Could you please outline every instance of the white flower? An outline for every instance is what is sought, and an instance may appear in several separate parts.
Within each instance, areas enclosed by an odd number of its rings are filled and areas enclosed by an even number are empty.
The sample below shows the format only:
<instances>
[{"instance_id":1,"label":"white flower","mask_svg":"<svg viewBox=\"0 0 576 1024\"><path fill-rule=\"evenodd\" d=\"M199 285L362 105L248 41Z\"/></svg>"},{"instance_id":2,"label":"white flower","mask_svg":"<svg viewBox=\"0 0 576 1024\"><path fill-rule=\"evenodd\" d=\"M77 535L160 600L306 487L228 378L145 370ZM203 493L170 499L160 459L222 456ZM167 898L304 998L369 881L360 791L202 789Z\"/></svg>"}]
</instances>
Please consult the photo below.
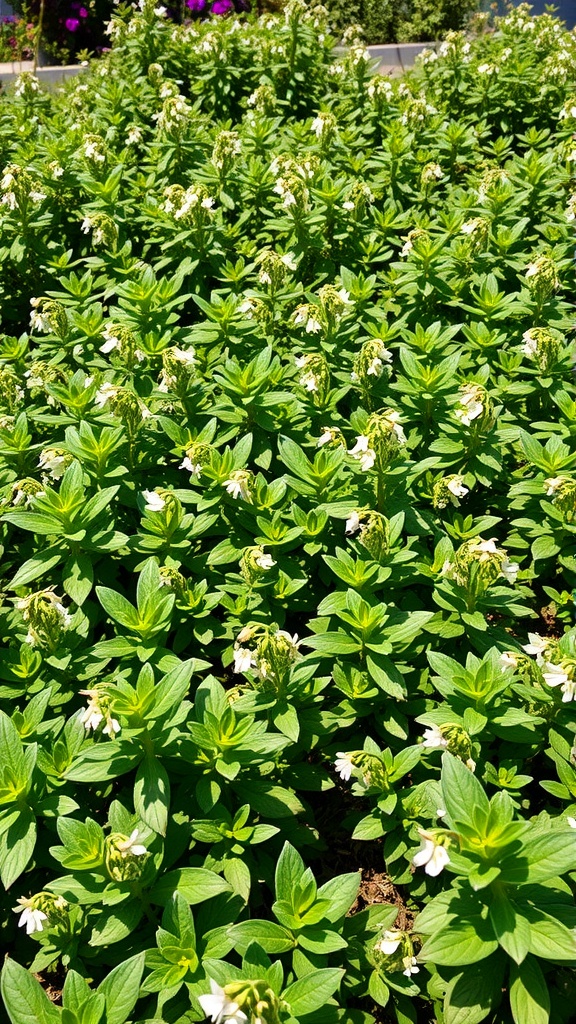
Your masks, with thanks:
<instances>
[{"instance_id":1,"label":"white flower","mask_svg":"<svg viewBox=\"0 0 576 1024\"><path fill-rule=\"evenodd\" d=\"M210 1018L213 1024L240 1024L248 1019L237 1003L228 999L223 988L216 983L213 979L210 979L211 994L202 995L197 998L205 1015Z\"/></svg>"},{"instance_id":2,"label":"white flower","mask_svg":"<svg viewBox=\"0 0 576 1024\"><path fill-rule=\"evenodd\" d=\"M576 829L576 821L575 817L567 816L567 821L569 825L571 828Z\"/></svg>"},{"instance_id":3,"label":"white flower","mask_svg":"<svg viewBox=\"0 0 576 1024\"><path fill-rule=\"evenodd\" d=\"M403 958L403 962L405 966L405 970L401 973L409 978L413 974L419 973L419 968L417 965L417 959L413 956Z\"/></svg>"},{"instance_id":4,"label":"white flower","mask_svg":"<svg viewBox=\"0 0 576 1024\"><path fill-rule=\"evenodd\" d=\"M424 731L422 746L429 749L448 746L448 741L442 734L440 727L435 724Z\"/></svg>"},{"instance_id":5,"label":"white flower","mask_svg":"<svg viewBox=\"0 0 576 1024\"><path fill-rule=\"evenodd\" d=\"M473 392L469 391L463 391L460 395L460 407L455 410L455 415L465 426L469 426L473 420L481 416L484 411L484 405L475 396Z\"/></svg>"},{"instance_id":6,"label":"white flower","mask_svg":"<svg viewBox=\"0 0 576 1024\"><path fill-rule=\"evenodd\" d=\"M104 344L98 350L107 355L115 349L120 347L120 339L111 333L109 328L105 328L107 329L103 332L103 336L106 340Z\"/></svg>"},{"instance_id":7,"label":"white flower","mask_svg":"<svg viewBox=\"0 0 576 1024\"><path fill-rule=\"evenodd\" d=\"M236 499L240 498L242 495L242 486L239 480L228 479L224 484L226 490L229 495Z\"/></svg>"},{"instance_id":8,"label":"white flower","mask_svg":"<svg viewBox=\"0 0 576 1024\"><path fill-rule=\"evenodd\" d=\"M523 337L524 344L522 347L523 354L530 358L534 358L537 354L537 339L532 334L530 330L524 332Z\"/></svg>"},{"instance_id":9,"label":"white flower","mask_svg":"<svg viewBox=\"0 0 576 1024\"><path fill-rule=\"evenodd\" d=\"M376 944L375 949L378 950L386 955L391 955L395 953L402 940L403 932L398 930L386 930L383 935L382 939Z\"/></svg>"},{"instance_id":10,"label":"white flower","mask_svg":"<svg viewBox=\"0 0 576 1024\"><path fill-rule=\"evenodd\" d=\"M88 705L82 716L81 721L87 731L96 729L103 719L103 715L99 711L95 709L93 705Z\"/></svg>"},{"instance_id":11,"label":"white flower","mask_svg":"<svg viewBox=\"0 0 576 1024\"><path fill-rule=\"evenodd\" d=\"M323 432L317 442L316 447L321 447L326 444L334 441L336 437L339 432L339 428L332 428L327 426L322 428Z\"/></svg>"},{"instance_id":12,"label":"white flower","mask_svg":"<svg viewBox=\"0 0 576 1024\"><path fill-rule=\"evenodd\" d=\"M317 138L321 137L323 133L325 124L324 118L319 114L311 123L310 130L315 133Z\"/></svg>"},{"instance_id":13,"label":"white flower","mask_svg":"<svg viewBox=\"0 0 576 1024\"><path fill-rule=\"evenodd\" d=\"M287 631L283 630L277 630L275 636L283 638L290 642L294 648L298 648L300 646L300 642L297 634L291 635Z\"/></svg>"},{"instance_id":14,"label":"white flower","mask_svg":"<svg viewBox=\"0 0 576 1024\"><path fill-rule=\"evenodd\" d=\"M446 848L436 842L436 837L431 833L418 829L419 834L421 838L421 848L413 857L412 862L415 867L425 867L425 873L433 877L439 875L445 866L451 862Z\"/></svg>"},{"instance_id":15,"label":"white flower","mask_svg":"<svg viewBox=\"0 0 576 1024\"><path fill-rule=\"evenodd\" d=\"M539 267L536 262L532 262L527 267L525 275L528 279L532 277L537 275L539 271Z\"/></svg>"},{"instance_id":16,"label":"white flower","mask_svg":"<svg viewBox=\"0 0 576 1024\"><path fill-rule=\"evenodd\" d=\"M126 840L117 841L116 846L124 858L129 854L133 856L141 856L147 854L147 848L141 844L136 843L139 833L136 828Z\"/></svg>"},{"instance_id":17,"label":"white flower","mask_svg":"<svg viewBox=\"0 0 576 1024\"><path fill-rule=\"evenodd\" d=\"M547 488L546 493L547 496L553 496L563 483L565 479L564 477L557 477L555 478L549 478L545 480L545 484Z\"/></svg>"},{"instance_id":18,"label":"white flower","mask_svg":"<svg viewBox=\"0 0 576 1024\"><path fill-rule=\"evenodd\" d=\"M358 512L354 511L349 517L346 521L345 532L346 535L352 535L360 529L361 525L361 520Z\"/></svg>"},{"instance_id":19,"label":"white flower","mask_svg":"<svg viewBox=\"0 0 576 1024\"><path fill-rule=\"evenodd\" d=\"M141 493L145 499L145 508L147 511L160 512L164 509L166 502L164 498L156 491L145 490Z\"/></svg>"},{"instance_id":20,"label":"white flower","mask_svg":"<svg viewBox=\"0 0 576 1024\"><path fill-rule=\"evenodd\" d=\"M523 649L527 654L534 655L539 659L540 659L549 646L549 641L545 638L537 634L528 632L529 644L523 645Z\"/></svg>"},{"instance_id":21,"label":"white flower","mask_svg":"<svg viewBox=\"0 0 576 1024\"><path fill-rule=\"evenodd\" d=\"M38 462L38 467L46 471L54 480L60 479L64 474L66 467L66 459L65 455L54 451L53 449L47 449L41 452Z\"/></svg>"},{"instance_id":22,"label":"white flower","mask_svg":"<svg viewBox=\"0 0 576 1024\"><path fill-rule=\"evenodd\" d=\"M13 908L15 913L22 914L18 923L20 927L25 926L27 935L43 931L43 922L47 920L47 915L38 909L33 909L32 900L23 897L17 899L18 906Z\"/></svg>"},{"instance_id":23,"label":"white flower","mask_svg":"<svg viewBox=\"0 0 576 1024\"><path fill-rule=\"evenodd\" d=\"M455 497L460 498L465 497L469 493L469 489L463 486L463 478L459 476L454 476L447 484L448 489Z\"/></svg>"},{"instance_id":24,"label":"white flower","mask_svg":"<svg viewBox=\"0 0 576 1024\"><path fill-rule=\"evenodd\" d=\"M187 455L179 466L182 469L186 469L190 473L196 476L199 476L202 470L202 465L198 463L199 464L193 464L190 458Z\"/></svg>"},{"instance_id":25,"label":"white flower","mask_svg":"<svg viewBox=\"0 0 576 1024\"><path fill-rule=\"evenodd\" d=\"M252 652L245 648L240 647L235 649L234 654L234 673L244 673L250 670L256 664Z\"/></svg>"},{"instance_id":26,"label":"white flower","mask_svg":"<svg viewBox=\"0 0 576 1024\"><path fill-rule=\"evenodd\" d=\"M264 570L268 570L272 568L276 563L269 553L263 552L255 556L254 561L260 568Z\"/></svg>"},{"instance_id":27,"label":"white flower","mask_svg":"<svg viewBox=\"0 0 576 1024\"><path fill-rule=\"evenodd\" d=\"M382 359L378 356L375 356L371 361L366 370L367 375L373 375L377 377L381 376L384 366Z\"/></svg>"},{"instance_id":28,"label":"white flower","mask_svg":"<svg viewBox=\"0 0 576 1024\"><path fill-rule=\"evenodd\" d=\"M484 540L479 541L475 546L475 550L483 554L497 554L499 553L495 538Z\"/></svg>"},{"instance_id":29,"label":"white flower","mask_svg":"<svg viewBox=\"0 0 576 1024\"><path fill-rule=\"evenodd\" d=\"M375 465L376 455L374 450L369 447L369 441L368 437L364 435L359 435L356 440L356 444L348 453L360 462L361 470L365 472L371 469Z\"/></svg>"},{"instance_id":30,"label":"white flower","mask_svg":"<svg viewBox=\"0 0 576 1024\"><path fill-rule=\"evenodd\" d=\"M342 780L349 781L351 777L354 766L353 761L350 754L343 752L338 752L334 765L336 771Z\"/></svg>"},{"instance_id":31,"label":"white flower","mask_svg":"<svg viewBox=\"0 0 576 1024\"><path fill-rule=\"evenodd\" d=\"M406 443L406 437L403 428L398 421L399 421L399 413L393 410L388 410L386 413L386 421L392 425L392 431L396 434L398 441L402 445Z\"/></svg>"},{"instance_id":32,"label":"white flower","mask_svg":"<svg viewBox=\"0 0 576 1024\"><path fill-rule=\"evenodd\" d=\"M501 568L501 574L509 583L513 584L516 580L519 570L519 564L510 562L507 556L503 561Z\"/></svg>"},{"instance_id":33,"label":"white flower","mask_svg":"<svg viewBox=\"0 0 576 1024\"><path fill-rule=\"evenodd\" d=\"M140 142L142 138L142 129L138 126L133 126L129 128L128 134L126 138L126 145L130 146L136 144Z\"/></svg>"},{"instance_id":34,"label":"white flower","mask_svg":"<svg viewBox=\"0 0 576 1024\"><path fill-rule=\"evenodd\" d=\"M94 400L96 405L102 408L108 401L116 396L119 390L117 386L105 381L96 393Z\"/></svg>"},{"instance_id":35,"label":"white flower","mask_svg":"<svg viewBox=\"0 0 576 1024\"><path fill-rule=\"evenodd\" d=\"M570 682L570 678L564 668L560 665L548 662L545 662L543 666L543 677L547 684L552 687L559 685L564 687Z\"/></svg>"},{"instance_id":36,"label":"white flower","mask_svg":"<svg viewBox=\"0 0 576 1024\"><path fill-rule=\"evenodd\" d=\"M501 654L500 659L501 664L504 669L511 668L515 669L518 664L518 657L515 653L510 651L506 651Z\"/></svg>"},{"instance_id":37,"label":"white flower","mask_svg":"<svg viewBox=\"0 0 576 1024\"><path fill-rule=\"evenodd\" d=\"M316 375L310 370L309 372L303 375L299 380L299 384L303 387L305 387L307 391L312 392L316 392L318 389L318 379Z\"/></svg>"},{"instance_id":38,"label":"white flower","mask_svg":"<svg viewBox=\"0 0 576 1024\"><path fill-rule=\"evenodd\" d=\"M102 731L103 735L112 735L112 733L116 734L121 731L121 727L118 721L108 715L106 719L106 724Z\"/></svg>"}]
</instances>

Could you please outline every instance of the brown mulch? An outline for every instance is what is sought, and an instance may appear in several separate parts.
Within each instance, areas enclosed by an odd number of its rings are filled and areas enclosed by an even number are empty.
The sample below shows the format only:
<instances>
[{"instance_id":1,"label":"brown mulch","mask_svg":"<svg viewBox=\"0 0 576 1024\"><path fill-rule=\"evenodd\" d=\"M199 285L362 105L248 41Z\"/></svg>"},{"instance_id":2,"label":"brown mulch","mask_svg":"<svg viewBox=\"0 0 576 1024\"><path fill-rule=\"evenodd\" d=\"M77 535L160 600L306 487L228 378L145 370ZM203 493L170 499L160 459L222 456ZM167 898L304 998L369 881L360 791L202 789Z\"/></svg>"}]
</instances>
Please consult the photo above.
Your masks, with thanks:
<instances>
[{"instance_id":1,"label":"brown mulch","mask_svg":"<svg viewBox=\"0 0 576 1024\"><path fill-rule=\"evenodd\" d=\"M347 915L351 916L375 904L384 904L395 905L397 909L397 917L393 926L404 931L411 930L414 918L414 914L407 908L401 895L385 872L378 871L372 868L364 868L361 874L361 882L359 892L355 902Z\"/></svg>"},{"instance_id":2,"label":"brown mulch","mask_svg":"<svg viewBox=\"0 0 576 1024\"><path fill-rule=\"evenodd\" d=\"M56 1005L61 1005L62 997L62 991L65 978L65 970L62 968L47 976L41 973L36 973L33 975L39 982L44 990L50 1001Z\"/></svg>"}]
</instances>

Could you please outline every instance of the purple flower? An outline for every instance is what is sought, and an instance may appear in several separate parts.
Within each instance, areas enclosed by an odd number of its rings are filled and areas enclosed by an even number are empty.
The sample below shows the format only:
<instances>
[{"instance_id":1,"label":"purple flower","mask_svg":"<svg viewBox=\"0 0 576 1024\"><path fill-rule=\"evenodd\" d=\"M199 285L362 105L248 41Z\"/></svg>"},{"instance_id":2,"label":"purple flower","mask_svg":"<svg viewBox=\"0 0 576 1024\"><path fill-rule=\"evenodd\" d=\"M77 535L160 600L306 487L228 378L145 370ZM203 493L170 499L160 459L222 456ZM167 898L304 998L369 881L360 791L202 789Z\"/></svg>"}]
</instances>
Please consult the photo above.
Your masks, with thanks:
<instances>
[{"instance_id":1,"label":"purple flower","mask_svg":"<svg viewBox=\"0 0 576 1024\"><path fill-rule=\"evenodd\" d=\"M233 0L215 0L210 9L211 13L215 15L223 15L229 13L234 7Z\"/></svg>"},{"instance_id":2,"label":"purple flower","mask_svg":"<svg viewBox=\"0 0 576 1024\"><path fill-rule=\"evenodd\" d=\"M88 11L85 7L80 7L78 11L78 13L79 17L84 19L89 17L88 16Z\"/></svg>"},{"instance_id":3,"label":"purple flower","mask_svg":"<svg viewBox=\"0 0 576 1024\"><path fill-rule=\"evenodd\" d=\"M206 0L186 0L186 5L192 13L199 14L205 10L206 6Z\"/></svg>"},{"instance_id":4,"label":"purple flower","mask_svg":"<svg viewBox=\"0 0 576 1024\"><path fill-rule=\"evenodd\" d=\"M76 18L67 18L65 21L65 26L68 31L72 32L76 32L80 25L80 21Z\"/></svg>"}]
</instances>

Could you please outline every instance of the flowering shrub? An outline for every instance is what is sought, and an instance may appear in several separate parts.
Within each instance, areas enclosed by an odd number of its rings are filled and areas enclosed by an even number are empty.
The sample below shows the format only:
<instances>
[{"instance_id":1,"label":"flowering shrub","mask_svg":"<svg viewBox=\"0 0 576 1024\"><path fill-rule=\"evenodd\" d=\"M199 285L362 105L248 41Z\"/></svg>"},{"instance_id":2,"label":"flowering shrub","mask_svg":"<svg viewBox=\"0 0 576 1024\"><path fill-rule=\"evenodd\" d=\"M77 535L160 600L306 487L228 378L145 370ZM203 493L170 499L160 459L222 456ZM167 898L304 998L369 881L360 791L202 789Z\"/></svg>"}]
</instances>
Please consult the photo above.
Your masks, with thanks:
<instances>
[{"instance_id":1,"label":"flowering shrub","mask_svg":"<svg viewBox=\"0 0 576 1024\"><path fill-rule=\"evenodd\" d=\"M233 19L176 28L152 3L112 21L114 48L61 94L44 94L29 74L2 100L0 426L2 582L0 676L0 913L8 950L0 989L12 1024L193 1023L307 1024L401 1022L571 1024L575 993L576 721L574 362L575 40L549 14L533 20L523 7L500 22L498 35L473 42L454 34L406 80L376 77L360 44L336 57L322 13L293 0L283 15L242 27Z\"/></svg>"},{"instance_id":2,"label":"flowering shrub","mask_svg":"<svg viewBox=\"0 0 576 1024\"><path fill-rule=\"evenodd\" d=\"M0 61L5 62L27 60L33 56L34 52L35 29L33 24L11 14L0 17Z\"/></svg>"}]
</instances>

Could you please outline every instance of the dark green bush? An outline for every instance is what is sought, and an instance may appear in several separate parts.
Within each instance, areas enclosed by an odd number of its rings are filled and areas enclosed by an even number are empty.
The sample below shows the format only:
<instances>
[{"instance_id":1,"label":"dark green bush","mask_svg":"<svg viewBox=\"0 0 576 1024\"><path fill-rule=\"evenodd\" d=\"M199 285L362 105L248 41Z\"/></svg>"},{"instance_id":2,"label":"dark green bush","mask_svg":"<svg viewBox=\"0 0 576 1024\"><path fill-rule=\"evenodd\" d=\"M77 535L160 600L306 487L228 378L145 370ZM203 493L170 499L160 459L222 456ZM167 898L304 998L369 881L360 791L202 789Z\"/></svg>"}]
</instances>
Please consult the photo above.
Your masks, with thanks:
<instances>
[{"instance_id":1,"label":"dark green bush","mask_svg":"<svg viewBox=\"0 0 576 1024\"><path fill-rule=\"evenodd\" d=\"M460 30L464 28L470 16L479 6L478 0L399 0L352 0L326 0L325 5L329 11L334 27L342 33L352 24L362 25L367 43L426 41L442 38L449 30Z\"/></svg>"}]
</instances>

